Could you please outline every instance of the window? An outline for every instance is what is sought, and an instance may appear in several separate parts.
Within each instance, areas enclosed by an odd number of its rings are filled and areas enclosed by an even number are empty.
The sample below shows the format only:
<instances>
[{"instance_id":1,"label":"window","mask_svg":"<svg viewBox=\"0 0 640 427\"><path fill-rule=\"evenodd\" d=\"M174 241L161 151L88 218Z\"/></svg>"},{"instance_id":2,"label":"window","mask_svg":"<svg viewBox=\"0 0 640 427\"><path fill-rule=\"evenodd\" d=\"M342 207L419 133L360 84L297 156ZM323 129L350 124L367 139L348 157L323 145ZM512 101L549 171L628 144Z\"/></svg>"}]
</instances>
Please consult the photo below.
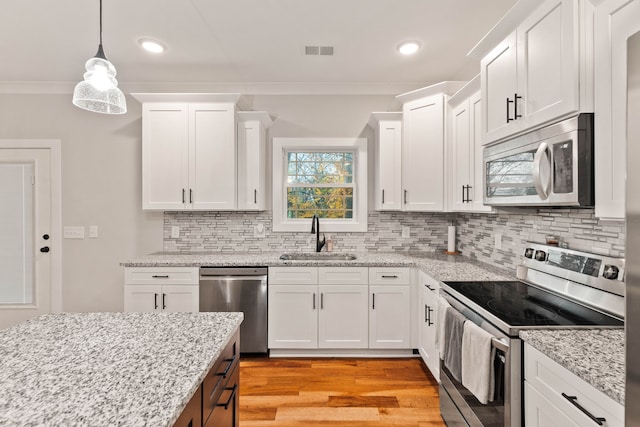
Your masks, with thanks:
<instances>
[{"instance_id":1,"label":"window","mask_svg":"<svg viewBox=\"0 0 640 427\"><path fill-rule=\"evenodd\" d=\"M274 231L310 231L310 218L315 215L322 219L321 231L367 231L367 150L366 139L354 139L332 138L322 139L300 138L274 138Z\"/></svg>"}]
</instances>

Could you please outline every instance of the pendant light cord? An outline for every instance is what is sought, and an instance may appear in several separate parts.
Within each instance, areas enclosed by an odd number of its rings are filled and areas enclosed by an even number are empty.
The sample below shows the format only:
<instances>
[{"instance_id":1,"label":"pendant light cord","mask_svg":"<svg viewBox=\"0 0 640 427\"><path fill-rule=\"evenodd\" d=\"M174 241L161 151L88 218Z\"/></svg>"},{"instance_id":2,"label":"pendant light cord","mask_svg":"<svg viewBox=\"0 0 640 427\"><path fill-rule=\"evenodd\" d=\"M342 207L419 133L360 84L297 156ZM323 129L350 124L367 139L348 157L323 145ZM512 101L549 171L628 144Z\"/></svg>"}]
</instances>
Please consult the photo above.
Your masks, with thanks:
<instances>
[{"instance_id":1,"label":"pendant light cord","mask_svg":"<svg viewBox=\"0 0 640 427\"><path fill-rule=\"evenodd\" d=\"M100 9L99 18L99 44L98 51L95 56L96 57L101 58L106 60L107 59L104 53L103 47L102 44L102 0L99 0Z\"/></svg>"},{"instance_id":2,"label":"pendant light cord","mask_svg":"<svg viewBox=\"0 0 640 427\"><path fill-rule=\"evenodd\" d=\"M100 36L99 34L100 41L100 45L102 45L102 0L99 0L100 9L99 20L99 26Z\"/></svg>"}]
</instances>

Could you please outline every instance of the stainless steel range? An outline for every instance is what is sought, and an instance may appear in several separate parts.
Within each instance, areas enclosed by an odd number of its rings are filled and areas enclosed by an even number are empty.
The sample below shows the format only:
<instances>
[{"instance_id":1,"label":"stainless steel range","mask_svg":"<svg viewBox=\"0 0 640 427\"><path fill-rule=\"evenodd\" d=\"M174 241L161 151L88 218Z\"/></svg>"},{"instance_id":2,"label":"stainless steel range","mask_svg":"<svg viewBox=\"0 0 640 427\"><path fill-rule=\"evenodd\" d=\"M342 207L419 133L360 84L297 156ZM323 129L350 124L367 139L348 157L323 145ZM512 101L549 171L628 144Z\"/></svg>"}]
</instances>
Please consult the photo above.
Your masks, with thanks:
<instances>
[{"instance_id":1,"label":"stainless steel range","mask_svg":"<svg viewBox=\"0 0 640 427\"><path fill-rule=\"evenodd\" d=\"M440 402L442 415L449 426L519 427L523 425L522 357L523 345L518 336L518 330L556 328L624 328L625 260L551 246L532 243L527 246L521 264L517 268L518 281L462 282L445 282L441 288L441 294L453 308L459 311L465 317L493 335L492 345L497 349L494 360L495 384L494 401L483 405L459 382L455 379L441 362Z\"/></svg>"}]
</instances>

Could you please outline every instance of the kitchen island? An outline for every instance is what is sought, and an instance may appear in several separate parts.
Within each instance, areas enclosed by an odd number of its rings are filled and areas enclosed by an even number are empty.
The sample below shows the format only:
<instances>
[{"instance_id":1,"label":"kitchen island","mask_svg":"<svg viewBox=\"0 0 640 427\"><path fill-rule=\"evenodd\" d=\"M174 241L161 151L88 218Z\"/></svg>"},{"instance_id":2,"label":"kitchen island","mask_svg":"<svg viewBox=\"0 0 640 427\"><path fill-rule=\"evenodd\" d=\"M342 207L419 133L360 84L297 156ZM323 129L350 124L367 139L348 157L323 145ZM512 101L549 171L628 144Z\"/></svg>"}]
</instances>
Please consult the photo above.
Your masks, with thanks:
<instances>
[{"instance_id":1,"label":"kitchen island","mask_svg":"<svg viewBox=\"0 0 640 427\"><path fill-rule=\"evenodd\" d=\"M237 331L243 318L243 313L64 313L41 316L0 332L0 425L38 426L42 425L133 426L169 426L173 425Z\"/></svg>"}]
</instances>

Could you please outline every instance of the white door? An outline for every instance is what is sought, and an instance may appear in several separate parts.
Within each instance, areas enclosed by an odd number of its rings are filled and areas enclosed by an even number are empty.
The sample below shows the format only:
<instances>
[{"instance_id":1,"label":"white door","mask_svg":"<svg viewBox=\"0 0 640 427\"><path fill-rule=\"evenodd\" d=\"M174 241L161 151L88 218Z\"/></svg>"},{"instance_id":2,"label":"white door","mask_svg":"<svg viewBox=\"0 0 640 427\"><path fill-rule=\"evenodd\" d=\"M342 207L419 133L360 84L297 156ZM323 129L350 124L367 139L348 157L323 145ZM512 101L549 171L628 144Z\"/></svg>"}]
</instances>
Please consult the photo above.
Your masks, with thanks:
<instances>
[{"instance_id":1,"label":"white door","mask_svg":"<svg viewBox=\"0 0 640 427\"><path fill-rule=\"evenodd\" d=\"M470 140L471 136L470 123L470 114L469 101L465 100L452 111L452 142L453 156L452 169L453 185L451 189L451 208L455 211L462 211L469 210L468 199L471 198L469 186L471 183L470 172Z\"/></svg>"},{"instance_id":2,"label":"white door","mask_svg":"<svg viewBox=\"0 0 640 427\"><path fill-rule=\"evenodd\" d=\"M128 285L124 287L124 312L148 312L161 311L162 297L162 290L160 285Z\"/></svg>"},{"instance_id":3,"label":"white door","mask_svg":"<svg viewBox=\"0 0 640 427\"><path fill-rule=\"evenodd\" d=\"M409 286L387 285L375 285L370 287L369 348L376 348L380 349L391 348L397 348L406 349L410 348L410 291Z\"/></svg>"},{"instance_id":4,"label":"white door","mask_svg":"<svg viewBox=\"0 0 640 427\"><path fill-rule=\"evenodd\" d=\"M161 298L162 310L168 312L199 312L199 285L163 285Z\"/></svg>"},{"instance_id":5,"label":"white door","mask_svg":"<svg viewBox=\"0 0 640 427\"><path fill-rule=\"evenodd\" d=\"M368 285L319 285L320 297L320 308L318 322L318 348L368 348Z\"/></svg>"},{"instance_id":6,"label":"white door","mask_svg":"<svg viewBox=\"0 0 640 427\"><path fill-rule=\"evenodd\" d=\"M53 279L54 273L59 274L59 226L54 227L54 219L60 219L53 207L58 208L57 202L52 205L52 190L58 190L59 181L52 177L52 157L59 160L59 150L54 154L47 144L13 141L0 141L0 234L0 329L4 328L44 313L60 310L58 281ZM41 148L12 148L18 146L31 146L45 145ZM56 288L52 305L52 285L55 281Z\"/></svg>"},{"instance_id":7,"label":"white door","mask_svg":"<svg viewBox=\"0 0 640 427\"><path fill-rule=\"evenodd\" d=\"M318 340L318 315L317 311L318 303L317 286L309 285L274 285L270 284L268 290L268 347L272 349L317 348Z\"/></svg>"},{"instance_id":8,"label":"white door","mask_svg":"<svg viewBox=\"0 0 640 427\"><path fill-rule=\"evenodd\" d=\"M379 188L376 189L381 193L375 196L380 202L377 208L381 210L402 210L401 158L402 154L402 122L398 120L379 121L379 135L377 143L378 145L377 171L379 178Z\"/></svg>"}]
</instances>

